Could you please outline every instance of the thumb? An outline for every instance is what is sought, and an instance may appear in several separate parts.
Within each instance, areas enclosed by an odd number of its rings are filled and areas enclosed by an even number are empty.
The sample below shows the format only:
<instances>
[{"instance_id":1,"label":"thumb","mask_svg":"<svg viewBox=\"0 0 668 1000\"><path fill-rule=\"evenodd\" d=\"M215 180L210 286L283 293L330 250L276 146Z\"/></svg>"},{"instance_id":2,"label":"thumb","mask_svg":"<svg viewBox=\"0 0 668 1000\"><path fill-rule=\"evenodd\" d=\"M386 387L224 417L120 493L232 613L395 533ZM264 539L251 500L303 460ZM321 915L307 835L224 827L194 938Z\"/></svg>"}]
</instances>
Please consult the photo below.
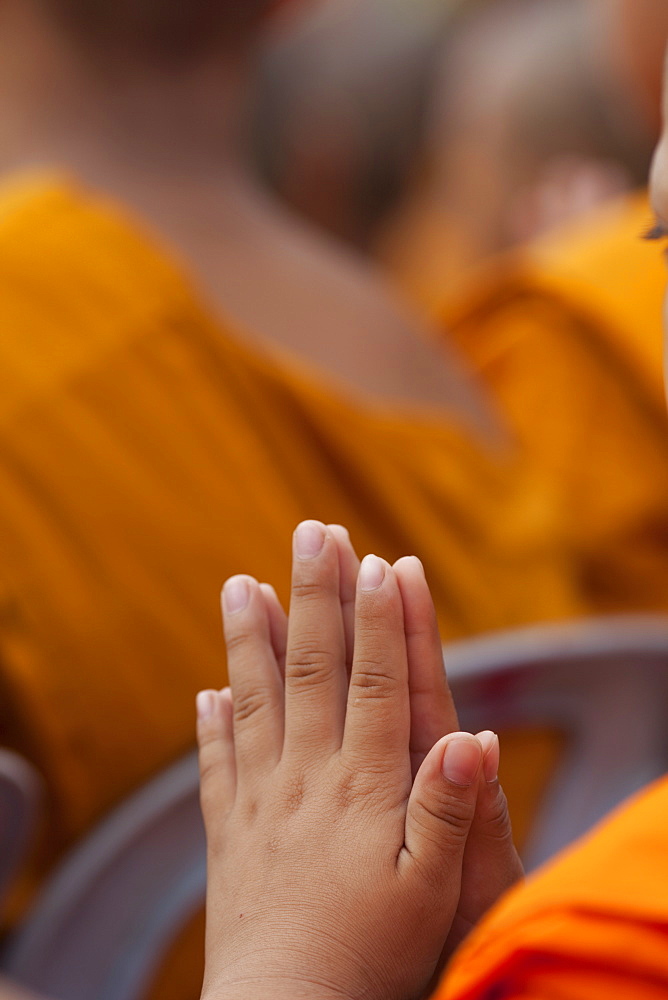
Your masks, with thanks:
<instances>
[{"instance_id":1,"label":"thumb","mask_svg":"<svg viewBox=\"0 0 668 1000\"><path fill-rule=\"evenodd\" d=\"M481 770L483 753L481 744L477 738L467 733L456 732L445 736L431 749L417 773L408 803L405 830L405 847L417 866L439 890L453 896L453 912L458 902L462 863L467 840L475 814L479 777Z\"/></svg>"},{"instance_id":2,"label":"thumb","mask_svg":"<svg viewBox=\"0 0 668 1000\"><path fill-rule=\"evenodd\" d=\"M476 735L483 748L483 762L479 780L477 804L466 847L463 865L462 886L462 913L472 924L477 922L484 913L502 893L523 876L523 869L513 842L511 824L506 799L498 779L499 753L499 739L492 731L485 731Z\"/></svg>"},{"instance_id":3,"label":"thumb","mask_svg":"<svg viewBox=\"0 0 668 1000\"><path fill-rule=\"evenodd\" d=\"M515 877L521 868L513 843L511 823L506 798L498 779L500 753L498 736L491 731L484 731L477 734L477 738L481 744L483 751L482 771L479 777L479 785L476 812L470 836L475 840L475 848L484 844L487 856L502 859L507 862L509 868L514 868ZM474 845L470 842L466 850L472 849Z\"/></svg>"}]
</instances>

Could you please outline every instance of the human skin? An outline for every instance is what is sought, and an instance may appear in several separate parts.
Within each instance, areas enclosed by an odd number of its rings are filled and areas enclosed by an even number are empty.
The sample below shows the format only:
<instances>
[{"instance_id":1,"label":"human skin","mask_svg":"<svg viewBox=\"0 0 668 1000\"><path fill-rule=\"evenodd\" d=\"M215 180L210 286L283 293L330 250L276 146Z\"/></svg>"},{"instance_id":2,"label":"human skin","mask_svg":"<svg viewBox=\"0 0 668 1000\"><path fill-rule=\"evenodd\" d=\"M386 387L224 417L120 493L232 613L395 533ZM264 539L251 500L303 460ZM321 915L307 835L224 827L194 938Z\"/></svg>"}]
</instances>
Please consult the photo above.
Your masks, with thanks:
<instances>
[{"instance_id":1,"label":"human skin","mask_svg":"<svg viewBox=\"0 0 668 1000\"><path fill-rule=\"evenodd\" d=\"M656 217L656 225L654 229L654 233L658 239L668 238L668 71L664 74L663 91L663 126L661 136L655 152L650 175L650 201ZM664 300L664 366L668 355L668 295Z\"/></svg>"},{"instance_id":2,"label":"human skin","mask_svg":"<svg viewBox=\"0 0 668 1000\"><path fill-rule=\"evenodd\" d=\"M666 38L668 34L668 6L661 0L588 0L595 22L594 38L599 39L599 51L594 54L594 61L599 60L621 81L635 100L637 110L650 124L658 127L660 120L660 99L662 84L662 63Z\"/></svg>"},{"instance_id":3,"label":"human skin","mask_svg":"<svg viewBox=\"0 0 668 1000\"><path fill-rule=\"evenodd\" d=\"M0 175L12 175L42 164L115 201L152 232L184 267L211 312L252 346L263 352L296 355L349 389L384 403L436 407L447 416L456 415L478 436L496 444L505 441L501 422L452 346L438 343L366 262L312 228L267 192L249 167L245 138L245 109L257 70L257 52L273 4L221 0L176 4L171 0L125 0L119 5L90 0L4 0L0 5ZM247 7L258 14L241 34L233 25ZM282 0L283 16L299 16L300 0ZM210 26L207 44L191 44Z\"/></svg>"},{"instance_id":4,"label":"human skin","mask_svg":"<svg viewBox=\"0 0 668 1000\"><path fill-rule=\"evenodd\" d=\"M392 566L370 555L360 568L344 529L307 521L295 532L292 593L289 624L271 588L248 577L234 577L223 590L223 608L231 690L202 692L198 697L202 806L207 830L209 874L204 998L349 998L353 1000L422 997L462 937L499 895L522 874L513 846L505 801L497 779L498 741L493 733L461 734L446 681L434 611L420 562L410 557Z\"/></svg>"}]
</instances>

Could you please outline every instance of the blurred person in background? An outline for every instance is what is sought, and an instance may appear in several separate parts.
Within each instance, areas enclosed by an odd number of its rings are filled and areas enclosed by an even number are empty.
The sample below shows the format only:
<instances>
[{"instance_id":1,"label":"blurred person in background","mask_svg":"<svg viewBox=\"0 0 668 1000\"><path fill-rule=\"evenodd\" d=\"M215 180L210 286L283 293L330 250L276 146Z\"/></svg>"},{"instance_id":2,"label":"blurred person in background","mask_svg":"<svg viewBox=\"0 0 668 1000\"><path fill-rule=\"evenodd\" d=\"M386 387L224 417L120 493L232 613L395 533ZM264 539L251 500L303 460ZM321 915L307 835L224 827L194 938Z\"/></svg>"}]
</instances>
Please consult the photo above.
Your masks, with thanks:
<instances>
[{"instance_id":1,"label":"blurred person in background","mask_svg":"<svg viewBox=\"0 0 668 1000\"><path fill-rule=\"evenodd\" d=\"M668 471L667 428L662 381L662 340L659 316L665 277L661 260L640 237L653 225L646 197L641 191L614 199L513 250L495 256L463 277L433 312L439 314L445 339L454 339L492 393L515 436L561 495L565 544L581 552L582 585L600 612L622 609L665 611L668 597ZM603 83L639 136L656 134L659 102L658 73L668 11L663 3L607 2L593 0L580 6L592 77ZM569 201L548 185L541 194L544 206ZM644 140L638 148L644 158Z\"/></svg>"},{"instance_id":2,"label":"blurred person in background","mask_svg":"<svg viewBox=\"0 0 668 1000\"><path fill-rule=\"evenodd\" d=\"M420 151L443 34L450 22L453 0L340 0L309 4L302 16L268 35L261 52L260 70L251 109L252 148L263 180L280 198L304 217L368 255L373 252L379 229L402 201Z\"/></svg>"},{"instance_id":3,"label":"blurred person in background","mask_svg":"<svg viewBox=\"0 0 668 1000\"><path fill-rule=\"evenodd\" d=\"M370 202L363 233L352 237L369 250L374 244L403 292L418 306L434 336L456 344L489 388L513 436L550 482L560 510L559 533L565 550L575 553L580 585L596 612L668 609L668 579L662 571L668 545L668 454L665 448L666 417L658 375L661 337L657 318L663 278L659 261L635 237L650 226L646 199L634 190L643 185L656 128L657 78L627 54L633 40L644 54L655 43L657 11L646 13L647 28L609 26L616 5L575 0L468 0L453 4L429 5L383 4L378 0L350 0L313 14L308 24L282 41L267 58L265 92L275 97L264 106L280 191L301 210L334 229L356 212L370 186L381 187L378 202ZM308 202L322 163L327 163L323 199ZM336 60L337 47L347 30L356 39L345 60ZM314 92L328 124L315 128ZM371 14L377 8L384 30L374 37Z\"/></svg>"},{"instance_id":4,"label":"blurred person in background","mask_svg":"<svg viewBox=\"0 0 668 1000\"><path fill-rule=\"evenodd\" d=\"M46 777L47 805L39 870L43 870L114 804L191 745L191 694L221 669L215 594L221 578L243 566L287 593L287 533L306 514L349 525L357 545L396 557L407 551L419 552L432 578L444 637L577 614L583 606L572 585L573 565L554 531L552 499L503 439L493 414L457 359L421 340L422 328L398 307L369 267L289 213L264 193L247 164L240 120L252 79L255 47L274 1L173 3L169 0L3 0L0 9L0 300L2 313L0 419L0 723L3 741L26 755ZM195 927L187 959L180 952L155 989L162 997L195 995L201 938Z\"/></svg>"},{"instance_id":5,"label":"blurred person in background","mask_svg":"<svg viewBox=\"0 0 668 1000\"><path fill-rule=\"evenodd\" d=\"M524 241L619 193L644 184L654 133L635 113L622 85L593 67L591 19L581 0L416 0L412 3L377 0L343 0L336 4L316 4L302 18L268 37L252 115L256 155L265 180L289 205L320 226L382 260L407 294L427 314L439 306L463 269L506 247Z\"/></svg>"},{"instance_id":6,"label":"blurred person in background","mask_svg":"<svg viewBox=\"0 0 668 1000\"><path fill-rule=\"evenodd\" d=\"M501 251L528 241L622 193L640 188L646 180L654 133L650 123L637 113L625 86L614 74L601 71L592 57L596 47L594 26L588 7L579 0L468 0L458 6L443 28L437 70L431 70L429 109L415 166L396 208L385 218L375 248L407 296L432 318L454 292L467 269Z\"/></svg>"}]
</instances>

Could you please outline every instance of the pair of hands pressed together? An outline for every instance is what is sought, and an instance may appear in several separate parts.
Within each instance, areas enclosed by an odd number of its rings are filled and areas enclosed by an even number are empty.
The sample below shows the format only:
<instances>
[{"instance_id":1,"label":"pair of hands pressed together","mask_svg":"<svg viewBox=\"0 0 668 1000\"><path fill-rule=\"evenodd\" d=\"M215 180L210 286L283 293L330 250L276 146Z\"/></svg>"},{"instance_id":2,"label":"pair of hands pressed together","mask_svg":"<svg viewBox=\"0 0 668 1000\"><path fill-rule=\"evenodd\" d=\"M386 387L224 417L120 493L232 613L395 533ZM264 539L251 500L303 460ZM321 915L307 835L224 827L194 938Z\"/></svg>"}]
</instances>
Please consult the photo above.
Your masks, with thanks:
<instances>
[{"instance_id":1,"label":"pair of hands pressed together","mask_svg":"<svg viewBox=\"0 0 668 1000\"><path fill-rule=\"evenodd\" d=\"M421 563L411 556L391 565L373 555L360 564L344 528L307 520L295 532L289 620L271 587L244 576L230 578L223 589L223 612L231 689L200 692L198 706L202 806L208 841L206 965L203 1000L394 1000L424 997L459 942L490 905L523 873L513 845L504 796L497 779L499 748L494 733L461 734L444 671L435 613Z\"/></svg>"}]
</instances>

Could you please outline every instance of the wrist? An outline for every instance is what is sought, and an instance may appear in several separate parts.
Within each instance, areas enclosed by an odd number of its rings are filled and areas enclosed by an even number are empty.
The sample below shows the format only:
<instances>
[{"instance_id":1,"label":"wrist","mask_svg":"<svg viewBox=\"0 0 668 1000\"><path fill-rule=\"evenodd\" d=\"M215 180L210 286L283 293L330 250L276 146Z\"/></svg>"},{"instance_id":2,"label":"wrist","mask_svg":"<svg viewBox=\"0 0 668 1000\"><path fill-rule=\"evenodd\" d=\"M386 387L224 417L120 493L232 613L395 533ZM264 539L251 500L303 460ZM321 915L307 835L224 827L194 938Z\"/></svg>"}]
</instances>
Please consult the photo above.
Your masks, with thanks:
<instances>
[{"instance_id":1,"label":"wrist","mask_svg":"<svg viewBox=\"0 0 668 1000\"><path fill-rule=\"evenodd\" d=\"M297 980L266 976L238 982L220 982L202 991L201 1000L357 1000L349 994L330 984L320 983L301 979Z\"/></svg>"}]
</instances>

